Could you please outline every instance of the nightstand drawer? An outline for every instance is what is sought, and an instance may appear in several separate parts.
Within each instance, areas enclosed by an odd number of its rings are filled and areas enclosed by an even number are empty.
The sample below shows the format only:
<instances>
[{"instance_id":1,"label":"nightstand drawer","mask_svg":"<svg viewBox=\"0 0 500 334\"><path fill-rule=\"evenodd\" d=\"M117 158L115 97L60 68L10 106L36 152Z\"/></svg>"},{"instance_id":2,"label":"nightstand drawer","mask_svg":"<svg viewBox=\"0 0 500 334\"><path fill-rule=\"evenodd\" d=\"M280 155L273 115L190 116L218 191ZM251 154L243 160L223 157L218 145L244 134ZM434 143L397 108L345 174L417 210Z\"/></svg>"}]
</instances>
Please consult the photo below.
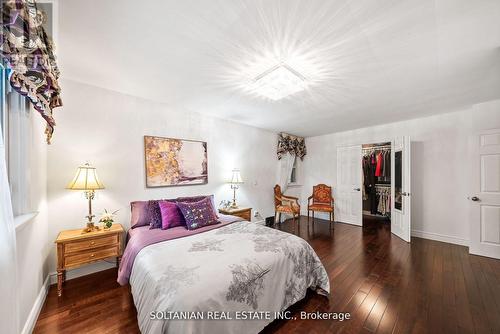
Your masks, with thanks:
<instances>
[{"instance_id":1,"label":"nightstand drawer","mask_svg":"<svg viewBox=\"0 0 500 334\"><path fill-rule=\"evenodd\" d=\"M249 211L251 210L247 211L236 214L235 215L242 218L243 219L249 221L251 221L251 211Z\"/></svg>"},{"instance_id":2,"label":"nightstand drawer","mask_svg":"<svg viewBox=\"0 0 500 334\"><path fill-rule=\"evenodd\" d=\"M106 258L120 255L118 246L114 246L98 250L93 250L83 251L77 254L65 256L64 263L64 267L70 267L92 262L98 260Z\"/></svg>"},{"instance_id":3,"label":"nightstand drawer","mask_svg":"<svg viewBox=\"0 0 500 334\"><path fill-rule=\"evenodd\" d=\"M104 246L108 246L118 244L118 235L112 235L98 238L94 238L90 240L87 240L68 242L65 245L65 254L87 250L99 248Z\"/></svg>"}]
</instances>

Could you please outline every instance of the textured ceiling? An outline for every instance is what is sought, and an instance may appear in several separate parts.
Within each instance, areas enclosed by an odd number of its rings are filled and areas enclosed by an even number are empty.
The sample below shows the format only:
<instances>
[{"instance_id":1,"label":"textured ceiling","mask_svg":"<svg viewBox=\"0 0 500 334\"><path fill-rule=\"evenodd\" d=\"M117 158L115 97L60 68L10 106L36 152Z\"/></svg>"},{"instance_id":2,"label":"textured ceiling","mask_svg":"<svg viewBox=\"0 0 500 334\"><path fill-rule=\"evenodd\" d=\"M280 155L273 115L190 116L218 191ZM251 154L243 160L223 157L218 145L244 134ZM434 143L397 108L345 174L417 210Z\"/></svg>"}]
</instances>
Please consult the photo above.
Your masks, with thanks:
<instances>
[{"instance_id":1,"label":"textured ceiling","mask_svg":"<svg viewBox=\"0 0 500 334\"><path fill-rule=\"evenodd\" d=\"M64 77L136 96L167 103L175 108L200 112L275 131L283 131L308 136L368 126L455 110L500 97L500 1L496 0L354 0L348 1L320 0L224 0L197 1L145 0L65 0L60 2L59 59ZM308 90L275 102L248 92L248 81L280 61L284 61L307 78Z\"/></svg>"}]
</instances>

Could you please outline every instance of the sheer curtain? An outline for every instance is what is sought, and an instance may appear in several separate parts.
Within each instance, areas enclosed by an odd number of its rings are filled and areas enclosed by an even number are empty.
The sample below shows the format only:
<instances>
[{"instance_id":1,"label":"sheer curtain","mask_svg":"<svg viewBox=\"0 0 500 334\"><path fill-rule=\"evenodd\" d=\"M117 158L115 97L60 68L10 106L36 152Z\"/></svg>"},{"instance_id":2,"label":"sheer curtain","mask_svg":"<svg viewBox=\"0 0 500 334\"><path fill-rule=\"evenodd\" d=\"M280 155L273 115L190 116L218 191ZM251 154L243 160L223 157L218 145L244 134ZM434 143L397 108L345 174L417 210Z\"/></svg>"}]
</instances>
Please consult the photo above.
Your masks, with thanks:
<instances>
[{"instance_id":1,"label":"sheer curtain","mask_svg":"<svg viewBox=\"0 0 500 334\"><path fill-rule=\"evenodd\" d=\"M2 131L0 127L0 276L2 279L0 286L0 294L1 298L0 307L0 312L2 319L1 331L5 333L18 333L18 314L16 276L16 240L10 194L5 157L6 153Z\"/></svg>"},{"instance_id":2,"label":"sheer curtain","mask_svg":"<svg viewBox=\"0 0 500 334\"><path fill-rule=\"evenodd\" d=\"M8 166L11 194L11 199L14 217L32 212L29 193L30 193L29 185L31 182L31 162L32 150L30 144L32 141L32 134L30 118L31 113L29 103L25 97L11 89L7 94L8 122Z\"/></svg>"},{"instance_id":3,"label":"sheer curtain","mask_svg":"<svg viewBox=\"0 0 500 334\"><path fill-rule=\"evenodd\" d=\"M296 157L288 152L284 154L280 160L280 177L279 184L283 193L284 193L288 186L289 181L292 170L294 165L295 158Z\"/></svg>"}]
</instances>

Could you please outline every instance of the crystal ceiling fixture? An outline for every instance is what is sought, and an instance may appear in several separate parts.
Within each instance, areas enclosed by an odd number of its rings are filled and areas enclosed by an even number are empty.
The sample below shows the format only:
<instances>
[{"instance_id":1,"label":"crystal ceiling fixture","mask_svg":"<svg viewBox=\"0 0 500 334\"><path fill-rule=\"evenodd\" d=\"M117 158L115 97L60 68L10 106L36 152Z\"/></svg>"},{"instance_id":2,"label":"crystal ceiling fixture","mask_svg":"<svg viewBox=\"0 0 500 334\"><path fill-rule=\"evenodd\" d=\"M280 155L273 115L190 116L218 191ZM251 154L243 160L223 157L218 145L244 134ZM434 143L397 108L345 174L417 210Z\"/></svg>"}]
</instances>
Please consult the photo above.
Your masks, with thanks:
<instances>
[{"instance_id":1,"label":"crystal ceiling fixture","mask_svg":"<svg viewBox=\"0 0 500 334\"><path fill-rule=\"evenodd\" d=\"M251 85L252 90L256 93L276 101L301 91L305 90L307 86L305 77L285 63L280 63L259 75L254 79Z\"/></svg>"}]
</instances>

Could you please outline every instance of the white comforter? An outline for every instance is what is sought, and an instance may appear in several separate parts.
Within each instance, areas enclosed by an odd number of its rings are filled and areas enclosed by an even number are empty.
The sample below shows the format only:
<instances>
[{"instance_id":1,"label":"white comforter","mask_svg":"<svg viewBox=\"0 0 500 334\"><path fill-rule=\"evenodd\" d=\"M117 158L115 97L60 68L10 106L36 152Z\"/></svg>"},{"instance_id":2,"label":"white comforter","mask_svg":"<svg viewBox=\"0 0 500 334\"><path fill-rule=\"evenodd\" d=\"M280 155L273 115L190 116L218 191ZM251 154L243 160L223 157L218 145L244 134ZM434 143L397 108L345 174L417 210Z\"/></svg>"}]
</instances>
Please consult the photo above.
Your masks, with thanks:
<instances>
[{"instance_id":1,"label":"white comforter","mask_svg":"<svg viewBox=\"0 0 500 334\"><path fill-rule=\"evenodd\" d=\"M142 333L257 333L273 320L276 312L283 311L304 297L308 288L315 288L318 292L329 293L329 281L326 271L314 251L306 241L294 235L245 221L234 223L217 229L187 237L167 241L148 246L141 250L135 260L130 280L134 300L138 313L139 326ZM254 318L257 313L253 312L259 312L260 319L248 320L237 319L245 316ZM197 320L179 320L174 317L197 317ZM163 312L155 314L151 318L151 312ZM224 320L207 319L220 317ZM178 311L186 313L170 313Z\"/></svg>"}]
</instances>

